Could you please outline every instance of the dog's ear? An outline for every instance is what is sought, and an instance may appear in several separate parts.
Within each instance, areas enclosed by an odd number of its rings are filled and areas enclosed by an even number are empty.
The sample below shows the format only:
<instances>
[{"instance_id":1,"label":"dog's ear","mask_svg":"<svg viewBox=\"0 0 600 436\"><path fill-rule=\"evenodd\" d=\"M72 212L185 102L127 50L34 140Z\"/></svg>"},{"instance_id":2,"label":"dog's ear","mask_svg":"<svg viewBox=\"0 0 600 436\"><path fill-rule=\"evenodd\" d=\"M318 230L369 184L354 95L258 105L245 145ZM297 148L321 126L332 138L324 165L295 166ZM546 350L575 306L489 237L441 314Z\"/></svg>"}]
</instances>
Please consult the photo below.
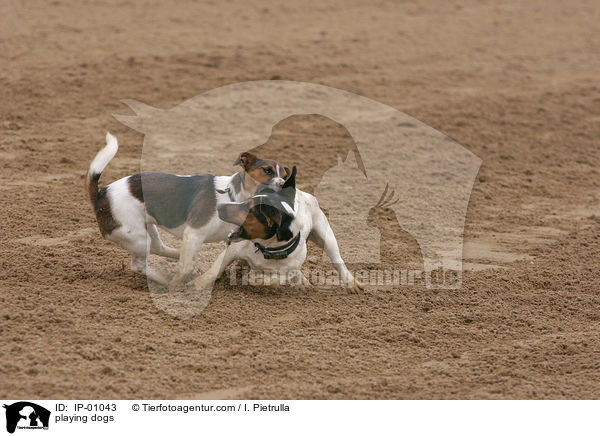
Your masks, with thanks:
<instances>
[{"instance_id":1,"label":"dog's ear","mask_svg":"<svg viewBox=\"0 0 600 436\"><path fill-rule=\"evenodd\" d=\"M282 189L289 188L294 188L295 190L296 184L295 179L297 171L297 167L294 165L290 175L287 178L283 186L282 185ZM288 168L286 168L287 172Z\"/></svg>"},{"instance_id":2,"label":"dog's ear","mask_svg":"<svg viewBox=\"0 0 600 436\"><path fill-rule=\"evenodd\" d=\"M239 155L239 156L235 162L234 162L233 166L240 165L247 171L256 160L257 159L256 155L250 152L244 152Z\"/></svg>"},{"instance_id":3,"label":"dog's ear","mask_svg":"<svg viewBox=\"0 0 600 436\"><path fill-rule=\"evenodd\" d=\"M291 177L291 172L292 172L290 168L286 166L284 167L285 173L285 175L284 180L286 180L290 175Z\"/></svg>"}]
</instances>

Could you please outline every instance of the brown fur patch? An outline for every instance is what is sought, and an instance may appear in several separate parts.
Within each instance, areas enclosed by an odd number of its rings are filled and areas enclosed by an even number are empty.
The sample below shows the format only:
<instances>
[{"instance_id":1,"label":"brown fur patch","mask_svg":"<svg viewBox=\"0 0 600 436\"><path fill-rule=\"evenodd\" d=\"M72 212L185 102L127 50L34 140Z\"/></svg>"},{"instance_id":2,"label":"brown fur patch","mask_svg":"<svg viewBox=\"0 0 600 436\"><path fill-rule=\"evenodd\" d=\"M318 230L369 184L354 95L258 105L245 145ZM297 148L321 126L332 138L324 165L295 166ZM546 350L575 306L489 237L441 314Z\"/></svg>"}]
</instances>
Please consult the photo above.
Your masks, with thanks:
<instances>
[{"instance_id":1,"label":"brown fur patch","mask_svg":"<svg viewBox=\"0 0 600 436\"><path fill-rule=\"evenodd\" d=\"M240 164L249 177L244 177L244 188L252 195L254 194L256 189L259 184L267 184L275 177L277 177L277 167L279 164L280 172L290 170L286 167L280 165L277 161L268 159L262 159L250 152L242 152L234 164L235 165ZM289 173L289 171L285 174L280 174L280 177L285 179Z\"/></svg>"},{"instance_id":2,"label":"brown fur patch","mask_svg":"<svg viewBox=\"0 0 600 436\"><path fill-rule=\"evenodd\" d=\"M113 218L110 203L106 195L108 191L104 188L98 191L98 184L101 174L89 174L86 180L86 186L90 200L92 204L100 231L103 237L105 237L111 233L115 229L121 225Z\"/></svg>"},{"instance_id":3,"label":"brown fur patch","mask_svg":"<svg viewBox=\"0 0 600 436\"><path fill-rule=\"evenodd\" d=\"M89 173L86 178L86 187L90 201L94 205L96 201L98 194L98 184L101 174L97 174L93 175Z\"/></svg>"},{"instance_id":4,"label":"brown fur patch","mask_svg":"<svg viewBox=\"0 0 600 436\"><path fill-rule=\"evenodd\" d=\"M262 206L258 204L256 199L252 198L242 203L232 203L219 206L219 215L222 220L238 225L243 229L242 234L244 238L251 239L266 239L271 237L275 233L273 229L280 225L282 221L282 213L275 208Z\"/></svg>"},{"instance_id":5,"label":"brown fur patch","mask_svg":"<svg viewBox=\"0 0 600 436\"><path fill-rule=\"evenodd\" d=\"M247 171L247 174L258 184L268 184L274 176L276 169L274 164L263 163L254 168ZM266 171L270 171L270 173L264 172Z\"/></svg>"},{"instance_id":6,"label":"brown fur patch","mask_svg":"<svg viewBox=\"0 0 600 436\"><path fill-rule=\"evenodd\" d=\"M252 213L249 213L246 218L242 226L245 231L245 236L249 239L267 239L269 235L263 223L258 220Z\"/></svg>"},{"instance_id":7,"label":"brown fur patch","mask_svg":"<svg viewBox=\"0 0 600 436\"><path fill-rule=\"evenodd\" d=\"M96 200L94 204L97 222L103 238L112 233L112 232L121 225L115 219L112 214L110 203L107 194L106 188L102 188L97 194Z\"/></svg>"}]
</instances>

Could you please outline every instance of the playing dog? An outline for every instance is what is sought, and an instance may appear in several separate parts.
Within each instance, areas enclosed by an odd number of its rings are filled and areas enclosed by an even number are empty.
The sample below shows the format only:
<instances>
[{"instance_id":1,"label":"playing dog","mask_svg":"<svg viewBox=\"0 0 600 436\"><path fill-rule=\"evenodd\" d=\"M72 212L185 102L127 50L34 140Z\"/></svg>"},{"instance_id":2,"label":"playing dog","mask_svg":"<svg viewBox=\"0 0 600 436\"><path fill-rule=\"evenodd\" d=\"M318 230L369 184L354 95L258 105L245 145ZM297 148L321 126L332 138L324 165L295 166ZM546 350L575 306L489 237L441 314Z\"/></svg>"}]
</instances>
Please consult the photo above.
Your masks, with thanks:
<instances>
[{"instance_id":1,"label":"playing dog","mask_svg":"<svg viewBox=\"0 0 600 436\"><path fill-rule=\"evenodd\" d=\"M278 284L299 284L306 287L311 286L300 270L307 256L307 240L311 240L324 249L340 276L343 285L352 293L363 289L363 285L357 281L348 269L340 255L338 244L327 219L314 196L295 188L296 167L294 166L290 176L278 192L268 187L258 189L255 195L243 201L223 203L217 206L218 214L221 219L237 226L228 236L229 245L219 256L210 269L192 283L199 289L211 286L221 276L228 265L237 259L245 260L253 270L278 274Z\"/></svg>"},{"instance_id":2,"label":"playing dog","mask_svg":"<svg viewBox=\"0 0 600 436\"><path fill-rule=\"evenodd\" d=\"M218 205L227 202L239 202L251 197L259 185L265 184L275 191L279 190L290 171L275 161L260 159L250 152L241 153L234 165L241 165L242 170L230 176L197 175L185 176L160 173L144 173L131 175L118 180L99 190L98 182L102 172L118 151L118 140L108 132L105 146L96 156L90 165L86 180L87 191L95 213L102 236L120 245L131 253L131 269L139 273L146 274L148 278L161 284L168 285L170 290L180 287L191 275L195 256L204 242L223 241L235 226L218 218L216 213ZM179 259L175 275L170 281L161 273L150 268L147 264L148 253ZM182 240L181 251L165 246L161 240L156 226L163 228Z\"/></svg>"}]
</instances>

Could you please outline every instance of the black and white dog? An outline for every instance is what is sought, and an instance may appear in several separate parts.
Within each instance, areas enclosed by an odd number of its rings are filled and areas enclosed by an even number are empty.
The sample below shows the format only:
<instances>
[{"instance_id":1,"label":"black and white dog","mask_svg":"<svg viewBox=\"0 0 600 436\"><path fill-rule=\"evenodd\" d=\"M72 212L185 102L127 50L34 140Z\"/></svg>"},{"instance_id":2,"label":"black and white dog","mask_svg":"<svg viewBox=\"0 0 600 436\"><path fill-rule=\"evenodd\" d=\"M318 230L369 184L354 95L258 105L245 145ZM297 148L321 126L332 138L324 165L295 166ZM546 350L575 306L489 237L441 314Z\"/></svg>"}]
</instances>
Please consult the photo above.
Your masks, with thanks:
<instances>
[{"instance_id":1,"label":"black and white dog","mask_svg":"<svg viewBox=\"0 0 600 436\"><path fill-rule=\"evenodd\" d=\"M225 202L242 201L252 196L259 185L263 184L275 191L280 189L290 171L272 160L263 160L248 152L242 153L233 165L242 165L242 170L230 176L197 175L183 176L160 173L147 173L135 174L118 180L99 190L98 182L102 172L118 151L118 140L108 132L105 146L96 156L90 165L86 180L87 191L103 237L117 243L131 253L131 269L146 275L150 279L164 285L168 284L170 291L179 287L191 276L195 256L204 242L224 241L235 226L220 219L217 213L217 206ZM175 276L170 281L162 274L149 268L147 264L148 253L179 259ZM156 226L163 228L177 237L183 239L181 251L165 246L161 240Z\"/></svg>"},{"instance_id":2,"label":"black and white dog","mask_svg":"<svg viewBox=\"0 0 600 436\"><path fill-rule=\"evenodd\" d=\"M324 249L340 276L341 282L352 293L363 289L363 285L354 278L341 257L337 242L326 216L320 208L317 199L312 195L297 189L295 185L296 167L294 166L291 173L280 190L276 191L268 187L258 189L255 195L243 201L223 203L217 206L218 214L221 219L237 226L228 236L229 245L219 256L210 269L192 283L198 289L209 287L222 275L226 267L236 260L245 260L253 270L276 274L276 284L299 284L304 287L311 286L300 270L307 256L307 239L311 240Z\"/></svg>"}]
</instances>

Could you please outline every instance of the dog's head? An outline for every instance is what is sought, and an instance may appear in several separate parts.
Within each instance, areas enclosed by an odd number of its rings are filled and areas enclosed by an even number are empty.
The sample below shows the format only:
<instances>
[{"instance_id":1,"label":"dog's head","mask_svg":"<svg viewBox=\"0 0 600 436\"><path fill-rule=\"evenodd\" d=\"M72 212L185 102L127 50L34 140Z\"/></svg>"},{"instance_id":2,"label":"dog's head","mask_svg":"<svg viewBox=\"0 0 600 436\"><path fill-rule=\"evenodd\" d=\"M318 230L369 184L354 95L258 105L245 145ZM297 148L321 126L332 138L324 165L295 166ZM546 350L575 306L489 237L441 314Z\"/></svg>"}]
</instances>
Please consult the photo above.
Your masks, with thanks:
<instances>
[{"instance_id":1,"label":"dog's head","mask_svg":"<svg viewBox=\"0 0 600 436\"><path fill-rule=\"evenodd\" d=\"M273 160L259 158L254 154L250 152L242 152L233 165L240 165L248 176L245 181L247 190L254 194L258 186L265 185L276 191L281 188L291 173L289 168L284 166Z\"/></svg>"},{"instance_id":2,"label":"dog's head","mask_svg":"<svg viewBox=\"0 0 600 436\"><path fill-rule=\"evenodd\" d=\"M276 236L279 241L290 240L293 236L290 226L295 216L294 206L296 190L295 178L297 170L295 165L279 190L276 190L267 185L259 186L256 194L245 201L239 202L224 203L216 206L220 219L239 226L228 235L228 241L233 242L245 239L249 240L258 239L266 240Z\"/></svg>"}]
</instances>

